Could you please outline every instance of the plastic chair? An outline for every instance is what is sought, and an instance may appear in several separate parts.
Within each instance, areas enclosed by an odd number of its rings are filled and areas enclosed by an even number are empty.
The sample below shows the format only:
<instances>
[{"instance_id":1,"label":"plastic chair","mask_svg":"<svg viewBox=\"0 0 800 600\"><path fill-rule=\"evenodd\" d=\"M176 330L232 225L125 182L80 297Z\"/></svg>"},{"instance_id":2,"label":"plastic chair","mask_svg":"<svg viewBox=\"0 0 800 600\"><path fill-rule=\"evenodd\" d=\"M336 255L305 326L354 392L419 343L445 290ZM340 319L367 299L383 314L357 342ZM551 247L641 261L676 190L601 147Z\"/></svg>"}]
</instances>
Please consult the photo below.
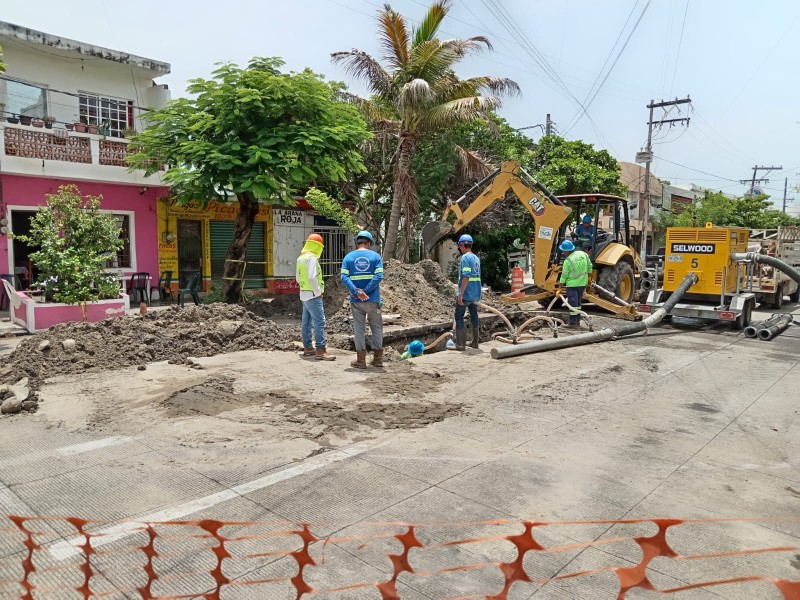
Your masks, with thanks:
<instances>
[{"instance_id":1,"label":"plastic chair","mask_svg":"<svg viewBox=\"0 0 800 600\"><path fill-rule=\"evenodd\" d=\"M174 300L173 293L171 287L171 282L173 275L173 271L163 271L159 279L158 286L159 300L163 302L168 299L170 302Z\"/></svg>"},{"instance_id":2,"label":"plastic chair","mask_svg":"<svg viewBox=\"0 0 800 600\"><path fill-rule=\"evenodd\" d=\"M4 287L0 283L0 311L4 311L9 310L10 303ZM3 279L9 282L11 286L17 289L16 280L16 276L12 274L0 274L0 279Z\"/></svg>"},{"instance_id":3,"label":"plastic chair","mask_svg":"<svg viewBox=\"0 0 800 600\"><path fill-rule=\"evenodd\" d=\"M150 279L149 273L145 272L137 272L132 274L128 286L128 290L131 297L135 302L137 297L140 298L140 301L149 304L148 291Z\"/></svg>"},{"instance_id":4,"label":"plastic chair","mask_svg":"<svg viewBox=\"0 0 800 600\"><path fill-rule=\"evenodd\" d=\"M196 306L200 304L199 295L198 293L201 279L201 273L198 272L193 274L189 280L186 287L178 290L178 302L181 307L184 307L184 296L190 294Z\"/></svg>"}]
</instances>

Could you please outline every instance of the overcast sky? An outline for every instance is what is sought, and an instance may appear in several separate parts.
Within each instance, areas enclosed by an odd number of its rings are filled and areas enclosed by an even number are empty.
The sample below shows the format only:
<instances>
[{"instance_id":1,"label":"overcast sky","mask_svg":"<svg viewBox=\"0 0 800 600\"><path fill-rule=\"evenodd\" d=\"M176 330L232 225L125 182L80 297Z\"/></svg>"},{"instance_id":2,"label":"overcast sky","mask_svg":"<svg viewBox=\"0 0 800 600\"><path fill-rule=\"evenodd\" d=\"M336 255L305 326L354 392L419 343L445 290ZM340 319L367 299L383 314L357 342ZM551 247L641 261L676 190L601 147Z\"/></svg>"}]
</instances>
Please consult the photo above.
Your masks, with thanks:
<instances>
[{"instance_id":1,"label":"overcast sky","mask_svg":"<svg viewBox=\"0 0 800 600\"><path fill-rule=\"evenodd\" d=\"M682 184L694 183L734 193L745 191L737 180L751 177L753 165L783 165L784 171L771 173L766 188L778 205L782 202L784 177L789 176L790 194L799 198L789 209L800 210L800 192L792 193L791 186L800 184L800 118L797 61L800 56L800 3L795 0L746 1L738 0L457 0L442 29L442 37L489 36L495 50L463 61L458 73L463 76L483 74L509 77L521 84L522 97L506 100L500 112L517 128L543 123L549 111L560 134L608 149L617 159L631 161L646 141L648 100L691 96L693 111L673 112L667 118L691 116L690 128L663 129L655 132L655 175ZM355 48L377 53L375 14L382 4L381 0L226 0L186 0L119 2L108 0L2 0L0 19L42 31L169 62L173 73L158 81L169 84L175 98L183 93L188 78L208 75L216 61L246 62L251 56L282 56L292 70L308 66L332 79L346 80L343 70L330 64L330 52ZM583 118L574 123L580 107L570 94L585 104L591 87L596 90L632 30L630 40L610 74ZM413 22L425 14L425 0L394 0L391 5ZM556 75L544 72L543 60ZM538 138L538 129L527 130ZM514 31L505 16L519 29Z\"/></svg>"}]
</instances>

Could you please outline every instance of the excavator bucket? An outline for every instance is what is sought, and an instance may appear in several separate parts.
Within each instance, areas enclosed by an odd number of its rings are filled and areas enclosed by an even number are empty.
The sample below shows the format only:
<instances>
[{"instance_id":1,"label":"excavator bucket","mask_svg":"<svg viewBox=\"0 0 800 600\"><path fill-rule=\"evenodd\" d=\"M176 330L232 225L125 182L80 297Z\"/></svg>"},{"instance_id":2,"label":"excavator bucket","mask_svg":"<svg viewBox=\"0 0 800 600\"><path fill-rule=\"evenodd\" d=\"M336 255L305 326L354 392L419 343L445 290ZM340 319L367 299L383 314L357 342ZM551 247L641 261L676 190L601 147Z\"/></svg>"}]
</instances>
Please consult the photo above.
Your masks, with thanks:
<instances>
[{"instance_id":1,"label":"excavator bucket","mask_svg":"<svg viewBox=\"0 0 800 600\"><path fill-rule=\"evenodd\" d=\"M453 226L446 221L434 221L425 225L422 230L422 236L426 251L430 252L436 245L453 232Z\"/></svg>"}]
</instances>

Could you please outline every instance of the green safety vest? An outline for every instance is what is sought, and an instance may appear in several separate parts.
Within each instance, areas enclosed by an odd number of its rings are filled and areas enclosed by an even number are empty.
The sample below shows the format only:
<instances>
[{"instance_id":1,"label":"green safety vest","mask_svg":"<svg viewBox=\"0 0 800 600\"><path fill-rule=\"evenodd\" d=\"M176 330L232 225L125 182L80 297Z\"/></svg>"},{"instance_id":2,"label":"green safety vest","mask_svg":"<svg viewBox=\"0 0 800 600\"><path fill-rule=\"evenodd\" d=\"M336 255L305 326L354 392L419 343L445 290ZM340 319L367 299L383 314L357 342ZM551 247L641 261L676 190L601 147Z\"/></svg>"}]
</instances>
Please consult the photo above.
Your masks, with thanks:
<instances>
[{"instance_id":1,"label":"green safety vest","mask_svg":"<svg viewBox=\"0 0 800 600\"><path fill-rule=\"evenodd\" d=\"M588 254L582 251L578 250L571 253L565 260L562 269L561 277L559 281L567 287L584 287L587 285L589 276L592 270L592 264Z\"/></svg>"},{"instance_id":2,"label":"green safety vest","mask_svg":"<svg viewBox=\"0 0 800 600\"><path fill-rule=\"evenodd\" d=\"M312 258L316 258L314 254L310 252L304 252L297 258L297 274L299 279L300 291L313 291L308 273L308 261ZM317 279L321 293L324 292L324 281L321 267L318 263L317 268Z\"/></svg>"}]
</instances>

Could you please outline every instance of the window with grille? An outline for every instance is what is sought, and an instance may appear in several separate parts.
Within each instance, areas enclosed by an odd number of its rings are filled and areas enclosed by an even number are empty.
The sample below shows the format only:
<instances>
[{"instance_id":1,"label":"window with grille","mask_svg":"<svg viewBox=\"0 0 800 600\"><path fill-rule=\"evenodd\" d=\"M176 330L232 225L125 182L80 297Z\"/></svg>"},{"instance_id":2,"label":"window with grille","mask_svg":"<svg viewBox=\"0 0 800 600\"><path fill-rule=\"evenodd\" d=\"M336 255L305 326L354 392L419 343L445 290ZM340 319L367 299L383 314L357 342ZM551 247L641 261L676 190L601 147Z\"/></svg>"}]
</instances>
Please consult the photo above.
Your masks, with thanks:
<instances>
[{"instance_id":1,"label":"window with grille","mask_svg":"<svg viewBox=\"0 0 800 600\"><path fill-rule=\"evenodd\" d=\"M96 125L102 128L108 127L107 135L114 137L122 137L122 132L132 125L132 101L119 99L108 98L85 92L79 92L79 101L80 121L89 125Z\"/></svg>"},{"instance_id":2,"label":"window with grille","mask_svg":"<svg viewBox=\"0 0 800 600\"><path fill-rule=\"evenodd\" d=\"M107 262L106 268L113 269L132 269L130 230L130 215L113 214L120 228L120 238L123 242L122 248L117 251L116 255Z\"/></svg>"}]
</instances>

